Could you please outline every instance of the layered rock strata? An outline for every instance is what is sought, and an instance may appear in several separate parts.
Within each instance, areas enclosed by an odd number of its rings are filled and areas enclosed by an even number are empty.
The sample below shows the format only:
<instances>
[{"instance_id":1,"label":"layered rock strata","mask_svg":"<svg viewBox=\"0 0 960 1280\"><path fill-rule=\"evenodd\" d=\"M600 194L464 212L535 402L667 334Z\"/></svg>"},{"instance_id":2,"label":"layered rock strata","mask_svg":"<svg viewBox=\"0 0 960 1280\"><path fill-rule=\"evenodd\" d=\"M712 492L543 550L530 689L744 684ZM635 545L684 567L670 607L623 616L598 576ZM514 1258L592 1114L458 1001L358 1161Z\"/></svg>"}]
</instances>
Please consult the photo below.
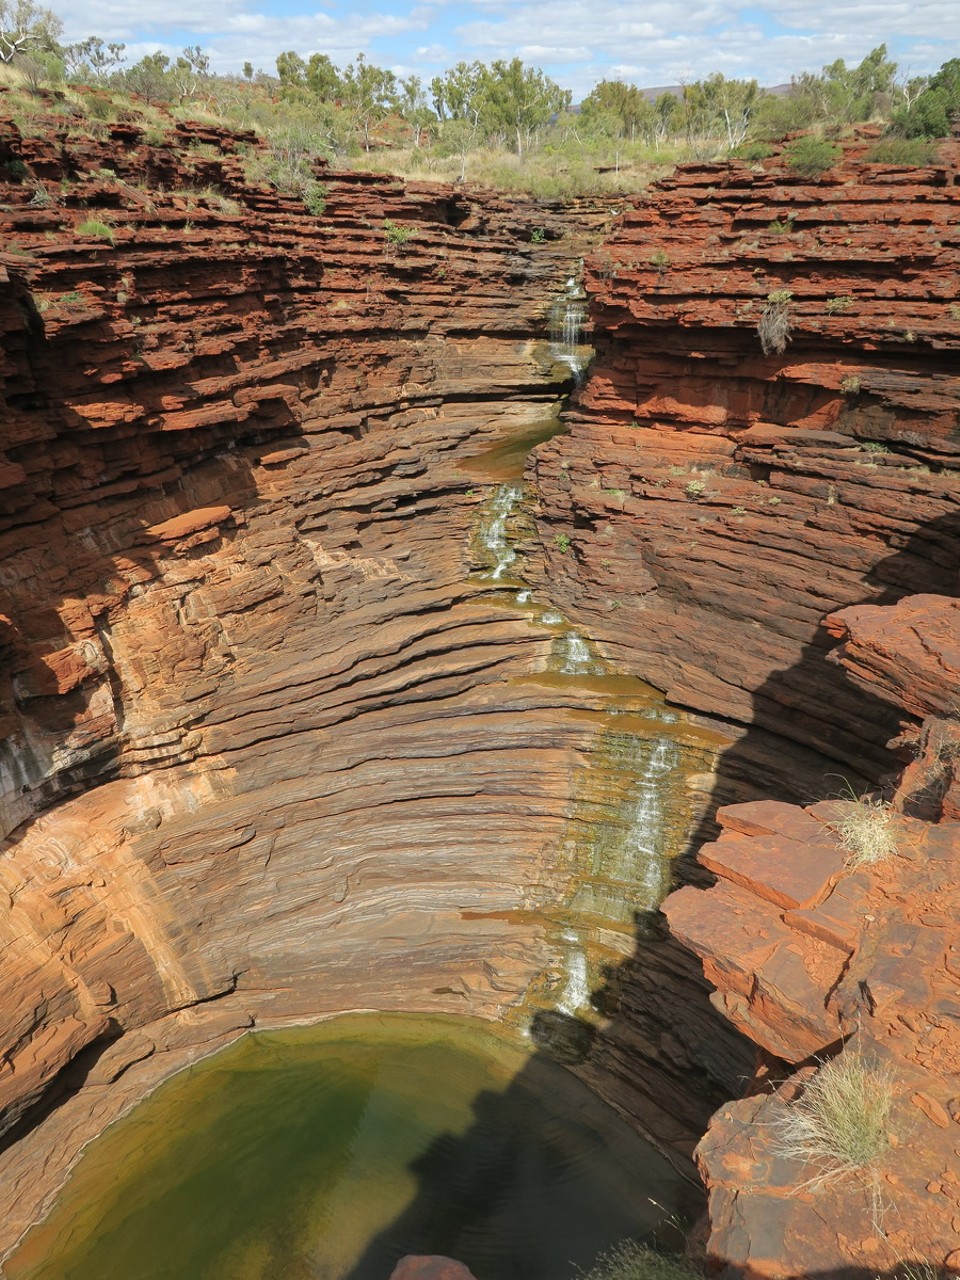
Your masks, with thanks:
<instances>
[{"instance_id":1,"label":"layered rock strata","mask_svg":"<svg viewBox=\"0 0 960 1280\"><path fill-rule=\"evenodd\" d=\"M542 448L535 459L552 589L578 622L677 701L745 725L740 742L721 756L714 792L722 835L703 847L691 878L713 877L713 888L683 887L664 904L672 932L702 957L718 1009L757 1044L761 1060L749 1098L720 1110L699 1150L710 1199L709 1259L724 1276L893 1273L900 1262L956 1267L959 1218L953 1190L960 1172L955 1079L960 1046L952 922L957 908L957 611L960 516L956 471L960 438L956 372L958 270L956 149L951 143L934 170L910 173L859 164L853 147L845 165L811 186L779 165L687 168L634 207L588 265L598 357L567 436ZM824 1183L776 1144L780 1120L819 1059L838 1053L888 1066L895 1092L891 1146L875 1169ZM849 868L835 830L851 804L829 799L885 779L897 808L898 854L874 867ZM783 351L763 353L758 327L767 308L785 311L793 333ZM550 549L555 528L569 536L566 555Z\"/></svg>"},{"instance_id":2,"label":"layered rock strata","mask_svg":"<svg viewBox=\"0 0 960 1280\"><path fill-rule=\"evenodd\" d=\"M725 757L720 801L770 795L809 801L837 791L839 774L857 787L894 767L886 743L900 729L897 713L822 660L833 641L819 626L826 613L850 604L887 604L916 593L955 594L960 551L958 380L955 362L960 339L957 143L942 145L938 167L918 171L863 164L852 147L845 162L815 183L796 176L776 157L762 164L687 166L631 208L586 265L598 354L568 435L539 451L536 462L549 579L560 604L625 663L682 703L750 728L742 744ZM757 327L770 306L785 311L792 335L783 352L764 353ZM570 540L568 554L560 554L551 540L558 529Z\"/></svg>"},{"instance_id":3,"label":"layered rock strata","mask_svg":"<svg viewBox=\"0 0 960 1280\"><path fill-rule=\"evenodd\" d=\"M0 157L12 179L5 188L2 516L4 922L11 1002L0 1084L12 1146L0 1159L5 1248L33 1218L84 1139L176 1065L257 1023L358 1007L438 1009L503 1016L564 960L549 914L572 899L579 837L594 821L577 785L602 759L619 710L649 711L638 691L545 678L557 637L478 575L471 528L491 489L491 473L469 460L508 436L549 436L571 371L546 341L546 316L604 211L546 209L471 192L328 174L325 212L246 181L239 138L199 126L178 127L187 162L122 123L105 139L22 138L6 123ZM740 739L697 779L691 813L760 795L809 805L726 809L727 835L681 878L718 877L714 890L686 889L667 908L676 929L707 962L724 1017L704 1010L697 960L644 919L594 1000L607 1020L540 1019L542 1040L682 1157L707 1112L754 1070L740 1027L780 1071L834 1046L864 1014L859 974L890 1006L873 1041L903 1059L923 1117L951 1140L950 1098L909 1059L909 1043L948 1015L930 893L923 868L848 876L821 828L833 811L809 803L891 772L917 751L900 796L906 826L957 817L954 708L927 656L956 671L951 606L958 560L956 147L944 147L940 166L921 173L848 165L811 185L778 164L689 167L634 204L587 266L597 360L562 433L537 447L526 472L538 528L521 539L527 580L597 642L602 658L733 729ZM819 1215L795 1191L797 1171L751 1164L757 1129L702 1148L717 1218L714 1257L772 1275L885 1256L883 1238L818 1227L794 1259L790 1241ZM911 961L873 978L857 914L909 917ZM768 307L786 308L791 345L765 356L756 329ZM916 615L892 650L878 607ZM948 826L922 836L944 864L955 845ZM751 1099L728 1112L737 1126L780 1100ZM78 1093L37 1125L59 1079ZM913 1161L903 1204L922 1205ZM754 1211L762 1184L784 1212ZM109 239L79 232L92 217L109 223ZM825 657L841 634L846 671ZM927 1216L932 1250L948 1218ZM953 1185L946 1147L938 1193Z\"/></svg>"},{"instance_id":4,"label":"layered rock strata","mask_svg":"<svg viewBox=\"0 0 960 1280\"><path fill-rule=\"evenodd\" d=\"M876 862L856 864L836 833L852 815L864 819L864 807L851 800L826 802L802 809L770 801L721 809L722 838L700 850L700 859L718 878L710 891L682 888L664 906L675 934L699 953L725 1015L764 1049L774 1082L777 1063L804 1068L773 1092L769 1087L718 1112L698 1152L711 1193L711 1253L726 1275L784 1276L816 1270L839 1275L845 1266L868 1263L880 1273L908 1261L938 1272L960 1269L960 1099L956 1088L960 1051L960 953L955 924L960 906L960 823L941 809L956 794L957 718L930 714L919 735L921 746L888 812L868 810L866 820L888 823L890 852ZM960 690L955 661L958 631L942 629L945 618L956 617L957 600L922 596L889 608L852 608L829 621L847 636L838 660L888 697L893 666L911 677L898 701L921 713L926 701L954 706ZM892 1104L884 1150L869 1166L837 1175L836 1164L806 1164L784 1153L783 1126L815 1063L838 1053L886 1081ZM932 821L909 816L921 798Z\"/></svg>"},{"instance_id":5,"label":"layered rock strata","mask_svg":"<svg viewBox=\"0 0 960 1280\"><path fill-rule=\"evenodd\" d=\"M5 965L0 1097L7 1148L0 1157L0 1253L35 1219L85 1140L173 1069L252 1026L357 1008L432 1010L506 1017L525 1000L555 1006L564 957L559 917L577 882L578 779L604 768L610 692L543 677L558 637L479 572L471 531L491 492L491 473L470 460L501 441L552 433L572 369L548 343L548 314L608 213L603 207L550 208L473 192L322 172L327 206L314 217L297 197L247 183L239 150L255 141L201 126L178 126L175 151L120 123L99 141L61 130L25 138L3 123L2 296L4 425L0 501L3 612L1 929ZM650 948L610 994L607 1024L594 1053L582 1062L596 1032L568 1014L541 1026L544 1046L575 1060L601 1090L686 1163L705 1115L732 1090L750 1056L710 1009L695 959L677 949ZM697 1011L679 1031L644 1010L645 995ZM632 932L606 932L611 967L634 952ZM682 1089L690 1069L702 1076L698 1122ZM653 1060L654 1083L633 1069L638 1052ZM643 713L651 698L635 690L623 705Z\"/></svg>"}]
</instances>

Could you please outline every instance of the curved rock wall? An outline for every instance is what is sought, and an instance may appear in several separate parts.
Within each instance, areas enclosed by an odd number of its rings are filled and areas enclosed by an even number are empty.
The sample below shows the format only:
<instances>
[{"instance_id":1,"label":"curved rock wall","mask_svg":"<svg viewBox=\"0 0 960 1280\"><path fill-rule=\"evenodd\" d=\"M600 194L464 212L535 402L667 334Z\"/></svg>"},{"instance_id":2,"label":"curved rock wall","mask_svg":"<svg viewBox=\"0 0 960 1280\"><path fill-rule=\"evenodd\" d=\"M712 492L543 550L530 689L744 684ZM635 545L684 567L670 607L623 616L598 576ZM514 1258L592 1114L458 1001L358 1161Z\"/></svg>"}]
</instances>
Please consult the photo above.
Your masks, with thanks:
<instances>
[{"instance_id":1,"label":"curved rock wall","mask_svg":"<svg viewBox=\"0 0 960 1280\"><path fill-rule=\"evenodd\" d=\"M697 864L716 881L710 889L682 887L663 904L672 932L701 956L719 1009L760 1047L761 1059L747 1099L720 1108L698 1152L711 1200L708 1257L723 1276L894 1274L906 1262L936 1270L958 1266L957 993L952 922L957 888L957 606L960 529L957 477L960 425L955 359L960 340L957 147L941 149L942 167L919 174L848 163L812 188L771 161L760 168L687 168L630 212L588 265L599 354L569 435L543 447L536 460L554 592L580 623L677 701L746 726L737 744L721 754L714 789L722 838L701 848ZM891 1147L874 1168L819 1183L817 1168L783 1156L777 1126L821 1058L839 1053L888 1067L894 1096ZM831 825L849 806L825 799L895 775L907 763L895 801L898 854L876 867L849 868ZM793 336L783 352L764 354L756 327L771 297L788 314ZM568 531L568 555L549 552L552 530Z\"/></svg>"},{"instance_id":2,"label":"curved rock wall","mask_svg":"<svg viewBox=\"0 0 960 1280\"><path fill-rule=\"evenodd\" d=\"M22 157L33 177L5 185L2 313L4 414L0 542L3 623L0 934L5 963L0 1098L7 1147L0 1157L0 1252L33 1220L84 1141L174 1068L251 1026L356 1008L433 1010L507 1017L523 1001L555 1007L567 948L559 912L574 891L586 814L576 793L582 779L605 769L611 693L545 677L557 635L475 573L476 522L492 490L491 445L551 433L572 372L548 343L548 313L609 214L601 205L559 209L374 176L325 174L326 210L311 217L297 198L245 184L236 135L180 125L175 156L121 125L100 143L59 134L25 139L6 121L0 157ZM687 1170L698 1129L748 1065L750 1055L710 1008L697 963L688 953L650 946L611 991L602 1036L567 1015L539 1026L544 1047L579 1062L596 1088L649 1127ZM614 966L635 949L629 925L599 946ZM649 1010L679 998L692 1015L682 1029ZM591 1055L552 1043L571 1028L597 1042ZM616 708L644 712L652 697L635 682ZM702 1078L697 1120L682 1087L690 1071ZM90 218L110 224L112 241L79 230ZM631 1069L639 1054L653 1061L653 1078Z\"/></svg>"},{"instance_id":3,"label":"curved rock wall","mask_svg":"<svg viewBox=\"0 0 960 1280\"><path fill-rule=\"evenodd\" d=\"M545 438L526 468L537 528L522 535L526 578L599 644L600 655L737 735L691 785L690 813L758 795L811 801L894 768L891 737L938 756L938 817L955 814L953 758L928 720L930 673L913 647L909 698L869 625L872 610L920 592L956 592L958 269L953 147L929 173L846 167L812 187L777 165L688 168L628 209L615 233L587 262L597 360L561 435L555 415L570 372L545 339L548 310L607 215L602 208L557 209L368 176L327 175L327 209L312 218L295 198L245 184L236 136L180 125L180 158L122 124L104 141L22 138L5 122L0 158L23 157L34 177L6 184L2 372L6 407L0 475L2 810L7 840L0 863L8 1034L0 1058L0 1096L11 1145L0 1158L5 1248L31 1220L85 1138L175 1066L251 1025L354 1007L401 1007L504 1015L565 962L556 913L576 882L578 831L593 822L577 788L602 758L618 712L650 710L636 686L545 679L555 637L474 574L475 524L493 474L471 458L508 437ZM696 960L643 919L595 1000L606 1016L585 1055L566 1022L539 1021L541 1037L682 1159L708 1112L753 1069L748 1044L707 1006ZM790 1062L824 1043L825 1006L797 1007L791 1043L762 1019L750 994L777 987L754 954L718 1004L769 1053ZM744 907L745 938L775 915L831 954L814 898L793 888ZM763 355L756 328L771 295L784 295L793 336L784 353ZM844 670L828 662L824 615L848 606L830 626L849 629ZM702 891L684 889L694 920L677 929L704 955ZM91 214L111 222L113 242L77 232ZM39 1108L81 1082L85 1087L38 1125ZM732 876L741 897L776 871ZM725 881L730 841L707 867Z\"/></svg>"}]
</instances>

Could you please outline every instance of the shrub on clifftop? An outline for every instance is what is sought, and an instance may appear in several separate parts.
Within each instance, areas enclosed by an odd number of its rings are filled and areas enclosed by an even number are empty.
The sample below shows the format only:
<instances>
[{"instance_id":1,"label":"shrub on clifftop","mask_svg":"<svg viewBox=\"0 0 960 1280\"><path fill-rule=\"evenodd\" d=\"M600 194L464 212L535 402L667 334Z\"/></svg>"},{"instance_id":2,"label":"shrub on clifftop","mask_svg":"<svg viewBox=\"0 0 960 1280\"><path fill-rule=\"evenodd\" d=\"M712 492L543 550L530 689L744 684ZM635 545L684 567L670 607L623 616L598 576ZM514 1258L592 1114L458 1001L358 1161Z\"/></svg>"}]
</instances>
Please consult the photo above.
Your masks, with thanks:
<instances>
[{"instance_id":1,"label":"shrub on clifftop","mask_svg":"<svg viewBox=\"0 0 960 1280\"><path fill-rule=\"evenodd\" d=\"M855 796L844 802L843 812L835 819L831 819L828 825L836 835L838 843L847 855L845 860L848 867L856 867L880 862L896 853L898 846L898 832L895 812L889 803L881 799Z\"/></svg>"},{"instance_id":2,"label":"shrub on clifftop","mask_svg":"<svg viewBox=\"0 0 960 1280\"><path fill-rule=\"evenodd\" d=\"M811 135L806 135L785 146L784 153L787 165L801 177L816 179L832 167L841 157L842 149L835 144Z\"/></svg>"}]
</instances>

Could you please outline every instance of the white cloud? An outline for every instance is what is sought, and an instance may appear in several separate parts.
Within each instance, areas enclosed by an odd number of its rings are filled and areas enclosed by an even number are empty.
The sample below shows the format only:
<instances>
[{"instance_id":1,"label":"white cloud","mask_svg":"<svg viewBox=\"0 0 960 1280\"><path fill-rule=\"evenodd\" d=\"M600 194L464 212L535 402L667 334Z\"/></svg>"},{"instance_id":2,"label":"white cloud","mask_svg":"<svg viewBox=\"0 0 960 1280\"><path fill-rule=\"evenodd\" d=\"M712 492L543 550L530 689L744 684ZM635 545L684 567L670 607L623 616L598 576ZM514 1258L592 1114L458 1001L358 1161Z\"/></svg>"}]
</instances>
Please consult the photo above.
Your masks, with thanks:
<instances>
[{"instance_id":1,"label":"white cloud","mask_svg":"<svg viewBox=\"0 0 960 1280\"><path fill-rule=\"evenodd\" d=\"M619 76L645 86L669 84L721 70L725 75L755 77L765 84L781 83L803 69L817 69L839 57L854 64L874 46L886 41L893 57L913 74L934 70L960 42L960 4L955 0L764 0L651 0L643 7L620 0L552 0L547 12L540 0L476 0L455 6L451 0L369 0L385 11L372 13L366 4L313 0L312 13L282 16L280 0L172 0L161 8L150 0L52 0L64 21L68 40L91 34L127 41L129 54L199 42L210 54L215 71L237 70L245 60L270 70L279 51L323 52L342 65L362 51L377 63L428 77L460 60L518 57L541 68L580 98L600 79Z\"/></svg>"}]
</instances>

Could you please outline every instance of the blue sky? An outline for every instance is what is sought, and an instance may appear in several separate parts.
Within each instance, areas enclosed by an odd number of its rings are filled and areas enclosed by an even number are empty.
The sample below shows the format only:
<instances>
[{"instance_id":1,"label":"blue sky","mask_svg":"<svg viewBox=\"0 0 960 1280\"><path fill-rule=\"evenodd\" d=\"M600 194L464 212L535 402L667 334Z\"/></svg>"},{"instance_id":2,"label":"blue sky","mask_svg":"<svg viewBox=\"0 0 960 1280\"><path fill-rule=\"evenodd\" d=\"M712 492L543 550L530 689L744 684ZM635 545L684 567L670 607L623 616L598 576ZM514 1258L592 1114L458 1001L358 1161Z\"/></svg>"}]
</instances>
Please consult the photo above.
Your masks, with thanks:
<instances>
[{"instance_id":1,"label":"blue sky","mask_svg":"<svg viewBox=\"0 0 960 1280\"><path fill-rule=\"evenodd\" d=\"M173 54L187 44L199 44L209 53L215 71L238 71L245 60L272 72L277 53L289 48L305 55L320 50L342 66L362 50L372 61L405 75L415 72L426 80L460 60L521 57L528 64L539 66L579 99L601 78L620 78L647 87L695 79L718 69L728 76L756 77L764 84L777 84L804 69L815 70L841 56L852 64L884 40L903 71L921 75L960 53L960 0L778 0L760 5L742 0L569 0L472 0L471 4L436 0L168 0L54 0L50 7L64 19L66 40L93 35L124 41L133 60L158 48Z\"/></svg>"}]
</instances>

